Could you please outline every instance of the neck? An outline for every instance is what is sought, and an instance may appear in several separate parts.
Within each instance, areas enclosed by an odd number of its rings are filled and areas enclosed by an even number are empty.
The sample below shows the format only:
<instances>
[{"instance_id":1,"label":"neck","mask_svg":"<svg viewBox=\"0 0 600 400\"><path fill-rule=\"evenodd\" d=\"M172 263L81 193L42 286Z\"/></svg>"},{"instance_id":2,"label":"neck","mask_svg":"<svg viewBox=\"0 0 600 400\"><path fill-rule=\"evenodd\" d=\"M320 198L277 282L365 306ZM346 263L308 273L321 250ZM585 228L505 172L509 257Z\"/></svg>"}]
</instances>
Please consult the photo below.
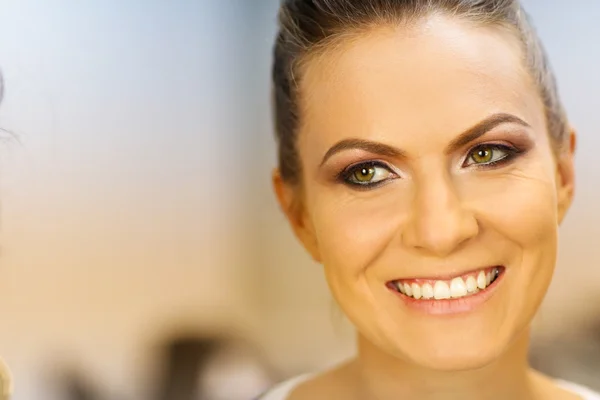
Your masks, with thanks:
<instances>
[{"instance_id":1,"label":"neck","mask_svg":"<svg viewBox=\"0 0 600 400\"><path fill-rule=\"evenodd\" d=\"M522 334L500 358L483 367L467 371L438 371L422 367L394 357L382 351L361 336L358 342L358 356L354 363L353 369L359 377L356 381L359 386L360 398L365 398L383 400L403 398L417 398L421 400L479 399L483 398L492 400L509 398L513 400L534 399L533 375L530 371L527 360L529 337L529 331Z\"/></svg>"}]
</instances>

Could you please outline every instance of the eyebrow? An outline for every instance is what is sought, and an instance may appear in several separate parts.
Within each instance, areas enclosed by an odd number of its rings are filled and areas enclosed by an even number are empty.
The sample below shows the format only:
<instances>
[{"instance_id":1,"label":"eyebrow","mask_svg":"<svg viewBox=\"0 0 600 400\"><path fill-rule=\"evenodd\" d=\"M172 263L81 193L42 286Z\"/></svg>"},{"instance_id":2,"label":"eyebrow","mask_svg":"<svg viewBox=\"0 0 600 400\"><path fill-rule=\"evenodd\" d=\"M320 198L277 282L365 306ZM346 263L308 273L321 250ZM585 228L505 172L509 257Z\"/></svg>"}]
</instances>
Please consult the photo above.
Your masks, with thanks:
<instances>
[{"instance_id":1,"label":"eyebrow","mask_svg":"<svg viewBox=\"0 0 600 400\"><path fill-rule=\"evenodd\" d=\"M515 115L504 113L498 113L490 116L479 122L462 133L457 138L453 139L446 149L446 153L451 153L482 136L497 126L502 124L509 123L517 124L526 127L531 127L528 123ZM394 158L401 158L405 156L405 152L393 146L368 140L352 138L354 139L346 139L339 142L334 145L327 151L322 160L320 165L322 165L331 157L336 154L343 151L356 149L366 151L371 153Z\"/></svg>"}]
</instances>

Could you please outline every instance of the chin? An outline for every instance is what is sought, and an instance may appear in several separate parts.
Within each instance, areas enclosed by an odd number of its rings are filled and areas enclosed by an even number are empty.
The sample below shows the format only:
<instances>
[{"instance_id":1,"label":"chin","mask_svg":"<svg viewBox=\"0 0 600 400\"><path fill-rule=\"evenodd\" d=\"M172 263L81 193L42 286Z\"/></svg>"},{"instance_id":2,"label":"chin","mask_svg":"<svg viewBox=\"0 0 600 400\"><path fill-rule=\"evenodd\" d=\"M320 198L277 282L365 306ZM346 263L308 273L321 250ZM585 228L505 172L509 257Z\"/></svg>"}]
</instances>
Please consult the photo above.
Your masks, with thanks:
<instances>
[{"instance_id":1,"label":"chin","mask_svg":"<svg viewBox=\"0 0 600 400\"><path fill-rule=\"evenodd\" d=\"M412 359L412 362L425 368L433 370L448 372L455 372L480 369L492 363L498 358L501 353L498 349L473 346L461 347L463 346L441 347L433 346L424 351L414 354L407 354L408 357Z\"/></svg>"},{"instance_id":2,"label":"chin","mask_svg":"<svg viewBox=\"0 0 600 400\"><path fill-rule=\"evenodd\" d=\"M461 329L455 325L439 329L424 330L422 325L416 329L405 329L400 332L396 330L396 334L386 335L389 339L388 344L382 350L409 364L432 370L454 372L479 369L493 363L497 360L511 348L513 330L503 332L498 330L488 329L480 325L473 326L469 329Z\"/></svg>"}]
</instances>

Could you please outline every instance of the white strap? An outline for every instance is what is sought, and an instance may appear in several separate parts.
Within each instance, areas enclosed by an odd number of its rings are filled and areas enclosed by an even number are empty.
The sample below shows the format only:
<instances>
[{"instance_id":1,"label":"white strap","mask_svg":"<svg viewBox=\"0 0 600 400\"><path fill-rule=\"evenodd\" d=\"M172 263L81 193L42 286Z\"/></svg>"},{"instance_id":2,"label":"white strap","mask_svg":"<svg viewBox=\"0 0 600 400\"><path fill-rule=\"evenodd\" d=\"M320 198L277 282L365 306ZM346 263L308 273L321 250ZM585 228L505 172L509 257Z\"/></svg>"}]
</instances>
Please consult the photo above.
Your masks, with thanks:
<instances>
[{"instance_id":1,"label":"white strap","mask_svg":"<svg viewBox=\"0 0 600 400\"><path fill-rule=\"evenodd\" d=\"M261 396L256 400L286 400L293 390L299 385L303 382L309 379L310 375L306 374L307 375L302 375L284 382L276 386Z\"/></svg>"},{"instance_id":2,"label":"white strap","mask_svg":"<svg viewBox=\"0 0 600 400\"><path fill-rule=\"evenodd\" d=\"M557 384L566 390L570 391L581 396L582 396L583 400L600 400L600 394L597 393L586 387L562 380L557 380Z\"/></svg>"}]
</instances>

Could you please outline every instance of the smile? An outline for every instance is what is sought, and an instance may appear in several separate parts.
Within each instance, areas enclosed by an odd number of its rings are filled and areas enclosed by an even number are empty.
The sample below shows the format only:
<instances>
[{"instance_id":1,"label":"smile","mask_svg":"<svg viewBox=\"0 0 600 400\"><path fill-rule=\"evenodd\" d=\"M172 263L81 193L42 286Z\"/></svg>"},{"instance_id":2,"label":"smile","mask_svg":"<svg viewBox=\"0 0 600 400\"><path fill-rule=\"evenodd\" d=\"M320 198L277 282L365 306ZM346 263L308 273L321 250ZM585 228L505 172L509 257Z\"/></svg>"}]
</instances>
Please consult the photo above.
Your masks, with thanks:
<instances>
[{"instance_id":1,"label":"smile","mask_svg":"<svg viewBox=\"0 0 600 400\"><path fill-rule=\"evenodd\" d=\"M500 266L495 266L470 272L459 276L452 277L448 279L435 279L427 278L403 279L392 281L389 286L405 296L415 300L425 301L428 300L438 301L442 300L457 299L474 296L485 291L498 280L505 268Z\"/></svg>"}]
</instances>

